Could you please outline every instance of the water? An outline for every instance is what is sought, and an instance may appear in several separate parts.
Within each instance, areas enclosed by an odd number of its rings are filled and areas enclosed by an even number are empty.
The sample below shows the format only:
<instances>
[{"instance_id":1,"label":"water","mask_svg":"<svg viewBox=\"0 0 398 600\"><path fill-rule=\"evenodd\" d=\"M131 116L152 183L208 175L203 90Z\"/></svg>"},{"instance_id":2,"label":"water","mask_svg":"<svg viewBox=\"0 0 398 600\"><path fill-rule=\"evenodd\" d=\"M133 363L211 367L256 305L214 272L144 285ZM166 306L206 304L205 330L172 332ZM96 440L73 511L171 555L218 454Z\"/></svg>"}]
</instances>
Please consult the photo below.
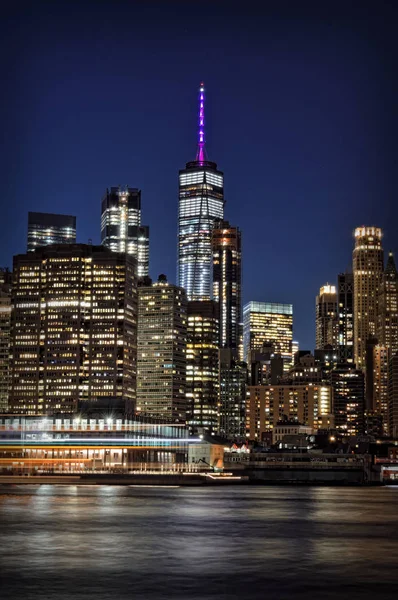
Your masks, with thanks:
<instances>
[{"instance_id":1,"label":"water","mask_svg":"<svg viewBox=\"0 0 398 600\"><path fill-rule=\"evenodd\" d=\"M326 488L276 487L171 488L46 486L0 486L0 597L4 600L64 600L185 599L209 599L234 598L256 600L330 598L349 599L398 598L398 488Z\"/></svg>"}]
</instances>

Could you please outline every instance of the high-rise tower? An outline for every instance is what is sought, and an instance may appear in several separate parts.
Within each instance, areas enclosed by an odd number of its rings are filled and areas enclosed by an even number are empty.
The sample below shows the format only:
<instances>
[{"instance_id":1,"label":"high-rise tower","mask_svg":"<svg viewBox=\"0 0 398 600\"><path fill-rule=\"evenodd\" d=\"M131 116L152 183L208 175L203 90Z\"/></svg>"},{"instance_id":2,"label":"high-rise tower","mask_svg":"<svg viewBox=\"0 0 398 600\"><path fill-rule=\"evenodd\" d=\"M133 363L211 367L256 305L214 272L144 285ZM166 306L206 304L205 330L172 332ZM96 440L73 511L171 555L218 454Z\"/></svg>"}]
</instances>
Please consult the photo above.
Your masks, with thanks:
<instances>
[{"instance_id":1,"label":"high-rise tower","mask_svg":"<svg viewBox=\"0 0 398 600\"><path fill-rule=\"evenodd\" d=\"M230 226L229 221L216 221L212 236L213 258L213 290L214 300L218 302L219 310L220 348L226 348L237 349L239 344L239 324L241 320L241 234L239 228Z\"/></svg>"},{"instance_id":2,"label":"high-rise tower","mask_svg":"<svg viewBox=\"0 0 398 600\"><path fill-rule=\"evenodd\" d=\"M249 362L249 350L261 349L264 345L272 344L274 349L275 354L281 355L284 362L284 370L287 371L292 365L293 320L293 306L288 304L261 302L252 302L245 304L243 311L243 337L244 355L246 362Z\"/></svg>"},{"instance_id":3,"label":"high-rise tower","mask_svg":"<svg viewBox=\"0 0 398 600\"><path fill-rule=\"evenodd\" d=\"M112 251L126 253L135 257L137 261L137 277L144 277L148 275L149 267L149 227L141 225L141 191L135 188L118 186L107 189L102 201L101 224L101 243Z\"/></svg>"},{"instance_id":4,"label":"high-rise tower","mask_svg":"<svg viewBox=\"0 0 398 600\"><path fill-rule=\"evenodd\" d=\"M398 274L392 252L390 252L382 279L379 298L377 337L380 344L390 349L392 356L398 351Z\"/></svg>"},{"instance_id":5,"label":"high-rise tower","mask_svg":"<svg viewBox=\"0 0 398 600\"><path fill-rule=\"evenodd\" d=\"M316 298L316 349L323 349L327 344L334 348L337 347L338 328L337 313L337 295L335 286L328 284L320 288L320 291Z\"/></svg>"},{"instance_id":6,"label":"high-rise tower","mask_svg":"<svg viewBox=\"0 0 398 600\"><path fill-rule=\"evenodd\" d=\"M35 252L14 256L12 295L12 312L10 342L9 409L15 413L32 414L72 413L76 411L78 402L82 400L93 402L105 397L124 400L126 414L131 414L134 408L136 396L137 315L136 260L126 253L114 253L101 246L60 244L38 248Z\"/></svg>"},{"instance_id":7,"label":"high-rise tower","mask_svg":"<svg viewBox=\"0 0 398 600\"><path fill-rule=\"evenodd\" d=\"M354 360L358 369L365 369L366 353L366 344L369 337L376 335L377 320L379 297L384 266L383 262L382 231L379 227L363 227L355 228L355 247L353 253L354 301Z\"/></svg>"},{"instance_id":8,"label":"high-rise tower","mask_svg":"<svg viewBox=\"0 0 398 600\"><path fill-rule=\"evenodd\" d=\"M137 347L137 412L143 415L157 418L177 420L181 422L186 421L186 371L187 305L185 290L168 283L165 276L161 274L157 283L138 286L138 324Z\"/></svg>"},{"instance_id":9,"label":"high-rise tower","mask_svg":"<svg viewBox=\"0 0 398 600\"><path fill-rule=\"evenodd\" d=\"M186 382L187 410L187 421L193 433L198 433L203 429L213 432L217 431L219 422L219 367L218 346L219 342L218 307L216 302L209 300L207 301L194 301L188 302Z\"/></svg>"},{"instance_id":10,"label":"high-rise tower","mask_svg":"<svg viewBox=\"0 0 398 600\"><path fill-rule=\"evenodd\" d=\"M202 82L199 89L199 118L198 141L196 160L187 163L185 168L179 172L179 203L178 226L178 252L177 275L178 285L187 291L188 300L207 300L211 298L212 292L212 244L211 240L213 227L215 219L223 219L224 207L223 173L217 169L217 164L207 160L205 149L205 118L204 114L205 92L204 85Z\"/></svg>"},{"instance_id":11,"label":"high-rise tower","mask_svg":"<svg viewBox=\"0 0 398 600\"><path fill-rule=\"evenodd\" d=\"M353 314L353 273L346 272L338 274L338 342L340 359L344 362L353 362L354 319Z\"/></svg>"}]
</instances>

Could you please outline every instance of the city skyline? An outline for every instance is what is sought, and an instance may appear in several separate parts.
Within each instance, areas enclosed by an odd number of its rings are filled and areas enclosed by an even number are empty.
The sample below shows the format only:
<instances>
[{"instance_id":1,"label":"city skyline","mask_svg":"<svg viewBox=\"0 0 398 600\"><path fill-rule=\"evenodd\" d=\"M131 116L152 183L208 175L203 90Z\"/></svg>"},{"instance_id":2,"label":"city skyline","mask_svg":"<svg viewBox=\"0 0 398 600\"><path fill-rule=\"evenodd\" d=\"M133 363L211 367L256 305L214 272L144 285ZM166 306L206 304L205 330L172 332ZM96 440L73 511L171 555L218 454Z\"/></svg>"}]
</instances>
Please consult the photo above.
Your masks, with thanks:
<instances>
[{"instance_id":1,"label":"city skyline","mask_svg":"<svg viewBox=\"0 0 398 600\"><path fill-rule=\"evenodd\" d=\"M76 71L77 81L65 71L65 65L37 47L28 65L19 60L26 48L18 42L15 67L24 82L27 102L9 108L13 117L31 122L31 127L16 132L23 136L21 161L12 140L3 165L19 163L20 174L9 168L9 198L5 218L13 227L8 227L0 244L1 264L11 266L12 256L24 251L28 210L76 214L78 242L100 243L100 200L106 187L120 183L138 187L144 194L143 221L151 226L151 277L164 272L174 284L178 194L178 170L188 159L194 160L198 84L203 78L207 91L207 143L210 158L215 158L225 175L226 217L242 230L243 304L253 300L294 304L294 336L302 347L315 347L314 296L325 281L337 284L337 274L346 271L350 264L354 228L365 224L382 228L386 253L398 251L393 229L397 214L392 199L396 196L392 146L397 119L391 103L396 80L393 75L394 52L387 20L373 19L373 42L352 11L345 12L341 23L339 10L329 16L332 27L322 42L317 33L324 28L321 11L300 32L278 11L268 13L265 20L247 22L247 32L235 38L241 24L233 6L228 19L230 34L221 33L226 50L222 69L215 65L218 48L210 43L205 54L196 51L200 28L194 24L195 7L185 7L171 18L164 12L167 34L179 42L169 45L164 57L166 69L157 68L150 45L139 33L139 58L132 60L130 42L115 43L101 63L95 63L91 45L56 34L56 49L67 53ZM64 16L61 2L53 15L39 24L40 6L34 18L33 38L44 33L48 44L52 38L52 23L62 16L67 20L79 13L78 29L84 26L93 43L102 33L99 15L70 11ZM281 49L277 39L288 34L296 45L295 52ZM144 26L150 21L150 9L139 7L136 21ZM119 83L125 87L123 95L116 98L103 89ZM121 26L127 7L113 12L112 24ZM18 20L19 41L25 38L26 20ZM188 37L180 29L180 21L191 17ZM215 7L213 29L223 10ZM17 43L5 35L10 50ZM355 27L349 34L343 25L348 23ZM154 22L155 33L165 28ZM246 35L258 41L247 44ZM269 54L262 38L272 47ZM364 58L369 69L361 70ZM123 72L128 60L131 71ZM153 41L155 52L161 43ZM78 64L82 52L86 61Z\"/></svg>"},{"instance_id":2,"label":"city skyline","mask_svg":"<svg viewBox=\"0 0 398 600\"><path fill-rule=\"evenodd\" d=\"M263 2L152 0L26 1L5 3L1 15L0 61L4 85L0 108L3 126L0 263L0 583L4 598L30 600L163 598L180 599L290 598L321 595L328 599L395 600L398 583L398 412L398 215L397 151L398 125L398 0L270 0ZM228 549L233 541L246 550L238 557Z\"/></svg>"}]
</instances>

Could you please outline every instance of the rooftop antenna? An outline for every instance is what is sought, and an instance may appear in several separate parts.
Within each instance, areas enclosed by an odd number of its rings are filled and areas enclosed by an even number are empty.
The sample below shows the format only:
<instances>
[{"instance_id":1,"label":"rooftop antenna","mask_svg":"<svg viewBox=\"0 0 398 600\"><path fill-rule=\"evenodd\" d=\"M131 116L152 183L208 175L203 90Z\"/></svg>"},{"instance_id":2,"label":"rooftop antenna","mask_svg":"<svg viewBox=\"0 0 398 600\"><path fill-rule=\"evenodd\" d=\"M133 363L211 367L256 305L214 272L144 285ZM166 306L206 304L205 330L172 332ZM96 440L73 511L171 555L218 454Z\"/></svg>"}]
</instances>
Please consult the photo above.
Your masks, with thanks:
<instances>
[{"instance_id":1,"label":"rooftop antenna","mask_svg":"<svg viewBox=\"0 0 398 600\"><path fill-rule=\"evenodd\" d=\"M196 161L202 164L205 160L205 135L204 131L205 121L204 112L205 92L204 83L201 81L199 91L199 101L198 138L198 146L197 150Z\"/></svg>"}]
</instances>

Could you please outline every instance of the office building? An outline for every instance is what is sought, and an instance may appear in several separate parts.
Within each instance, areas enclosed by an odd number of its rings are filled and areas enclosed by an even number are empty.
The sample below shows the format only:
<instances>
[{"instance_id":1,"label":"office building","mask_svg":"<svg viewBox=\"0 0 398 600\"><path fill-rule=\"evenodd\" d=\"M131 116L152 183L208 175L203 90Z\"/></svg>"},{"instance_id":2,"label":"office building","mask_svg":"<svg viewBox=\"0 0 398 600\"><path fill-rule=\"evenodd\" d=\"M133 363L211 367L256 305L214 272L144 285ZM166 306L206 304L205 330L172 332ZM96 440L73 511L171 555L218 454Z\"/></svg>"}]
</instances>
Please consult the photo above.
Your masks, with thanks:
<instances>
[{"instance_id":1,"label":"office building","mask_svg":"<svg viewBox=\"0 0 398 600\"><path fill-rule=\"evenodd\" d=\"M237 349L239 345L239 324L242 318L241 311L241 234L238 227L231 227L228 221L216 221L212 234L213 268L213 299L218 303L219 309L220 347Z\"/></svg>"},{"instance_id":2,"label":"office building","mask_svg":"<svg viewBox=\"0 0 398 600\"><path fill-rule=\"evenodd\" d=\"M353 274L347 272L338 274L338 286L337 290L338 298L338 350L341 362L348 362L352 363L354 359L354 287Z\"/></svg>"},{"instance_id":3,"label":"office building","mask_svg":"<svg viewBox=\"0 0 398 600\"><path fill-rule=\"evenodd\" d=\"M102 201L101 226L101 243L112 251L122 253L126 253L136 258L137 262L137 278L147 277L149 270L149 227L141 225L141 190L134 188L118 186L107 189Z\"/></svg>"},{"instance_id":4,"label":"office building","mask_svg":"<svg viewBox=\"0 0 398 600\"><path fill-rule=\"evenodd\" d=\"M44 247L32 252L14 257L12 300L13 310L10 346L10 378L9 407L12 412L23 414L49 414L74 412L80 398L95 402L98 398L107 397L125 400L126 415L133 410L136 396L136 338L137 330L136 265L135 259L126 254L113 253L101 246L64 244Z\"/></svg>"},{"instance_id":5,"label":"office building","mask_svg":"<svg viewBox=\"0 0 398 600\"><path fill-rule=\"evenodd\" d=\"M356 436L363 433L364 421L365 395L365 380L363 371L355 368L355 365L347 363L339 363L331 372L330 379L333 390L333 398L335 426L340 433L346 436Z\"/></svg>"},{"instance_id":6,"label":"office building","mask_svg":"<svg viewBox=\"0 0 398 600\"><path fill-rule=\"evenodd\" d=\"M224 213L224 194L223 173L217 169L217 164L207 160L205 152L205 118L204 113L205 91L202 83L199 90L199 118L198 141L196 160L187 163L185 168L179 172L178 248L177 279L178 285L186 290L189 301L196 300L209 300L212 295L212 231L215 220L222 220Z\"/></svg>"},{"instance_id":7,"label":"office building","mask_svg":"<svg viewBox=\"0 0 398 600\"><path fill-rule=\"evenodd\" d=\"M389 435L395 439L398 439L398 353L395 353L390 359L389 363L388 384L388 429Z\"/></svg>"},{"instance_id":8,"label":"office building","mask_svg":"<svg viewBox=\"0 0 398 600\"><path fill-rule=\"evenodd\" d=\"M365 408L369 423L370 421L369 416L379 415L383 427L379 433L381 435L388 432L388 369L390 354L389 348L378 343L377 337L368 337L366 348L365 393Z\"/></svg>"},{"instance_id":9,"label":"office building","mask_svg":"<svg viewBox=\"0 0 398 600\"><path fill-rule=\"evenodd\" d=\"M332 404L332 389L330 385L321 385L305 384L289 385L280 384L264 386L249 386L246 417L246 430L248 439L261 441L274 429L280 420L284 418L297 421L303 425L310 427L314 432L321 428L325 428L331 422Z\"/></svg>"},{"instance_id":10,"label":"office building","mask_svg":"<svg viewBox=\"0 0 398 600\"><path fill-rule=\"evenodd\" d=\"M316 349L323 349L327 344L333 347L337 347L338 328L337 311L337 296L336 287L332 285L327 284L319 289L320 291L316 298Z\"/></svg>"},{"instance_id":11,"label":"office building","mask_svg":"<svg viewBox=\"0 0 398 600\"><path fill-rule=\"evenodd\" d=\"M247 367L246 363L240 362L235 351L229 348L224 348L219 350L219 431L220 435L229 439L243 439L245 436L245 415L246 395Z\"/></svg>"},{"instance_id":12,"label":"office building","mask_svg":"<svg viewBox=\"0 0 398 600\"><path fill-rule=\"evenodd\" d=\"M11 315L11 274L5 269L0 269L0 413L6 410L8 406L9 382L9 361L10 339Z\"/></svg>"},{"instance_id":13,"label":"office building","mask_svg":"<svg viewBox=\"0 0 398 600\"><path fill-rule=\"evenodd\" d=\"M289 304L258 302L249 302L244 306L243 313L243 324L244 330L243 337L244 353L245 361L248 362L249 352L250 349L261 349L264 344L273 344L275 354L281 355L284 361L284 368L287 372L292 364L293 316L293 306Z\"/></svg>"},{"instance_id":14,"label":"office building","mask_svg":"<svg viewBox=\"0 0 398 600\"><path fill-rule=\"evenodd\" d=\"M186 354L187 332L187 303L185 290L169 283L165 276L160 276L157 282L150 285L138 286L138 324L137 347L137 413L160 419L167 419L184 423L186 419Z\"/></svg>"},{"instance_id":15,"label":"office building","mask_svg":"<svg viewBox=\"0 0 398 600\"><path fill-rule=\"evenodd\" d=\"M218 430L219 376L218 351L219 334L218 313L218 305L213 301L194 301L188 302L187 349L187 362L186 381L188 420L191 432L196 433L206 430L212 432Z\"/></svg>"},{"instance_id":16,"label":"office building","mask_svg":"<svg viewBox=\"0 0 398 600\"><path fill-rule=\"evenodd\" d=\"M382 232L380 228L363 226L355 229L355 245L353 253L354 303L354 361L358 369L365 369L366 353L366 344L368 337L376 335L379 297L384 267L382 241Z\"/></svg>"},{"instance_id":17,"label":"office building","mask_svg":"<svg viewBox=\"0 0 398 600\"><path fill-rule=\"evenodd\" d=\"M398 350L398 275L393 255L390 251L385 270L382 277L379 298L377 335L378 341L381 345L389 348L394 355Z\"/></svg>"},{"instance_id":18,"label":"office building","mask_svg":"<svg viewBox=\"0 0 398 600\"><path fill-rule=\"evenodd\" d=\"M76 217L74 216L56 214L33 212L28 212L28 228L27 251L34 251L36 248L53 244L71 244L76 242Z\"/></svg>"}]
</instances>

